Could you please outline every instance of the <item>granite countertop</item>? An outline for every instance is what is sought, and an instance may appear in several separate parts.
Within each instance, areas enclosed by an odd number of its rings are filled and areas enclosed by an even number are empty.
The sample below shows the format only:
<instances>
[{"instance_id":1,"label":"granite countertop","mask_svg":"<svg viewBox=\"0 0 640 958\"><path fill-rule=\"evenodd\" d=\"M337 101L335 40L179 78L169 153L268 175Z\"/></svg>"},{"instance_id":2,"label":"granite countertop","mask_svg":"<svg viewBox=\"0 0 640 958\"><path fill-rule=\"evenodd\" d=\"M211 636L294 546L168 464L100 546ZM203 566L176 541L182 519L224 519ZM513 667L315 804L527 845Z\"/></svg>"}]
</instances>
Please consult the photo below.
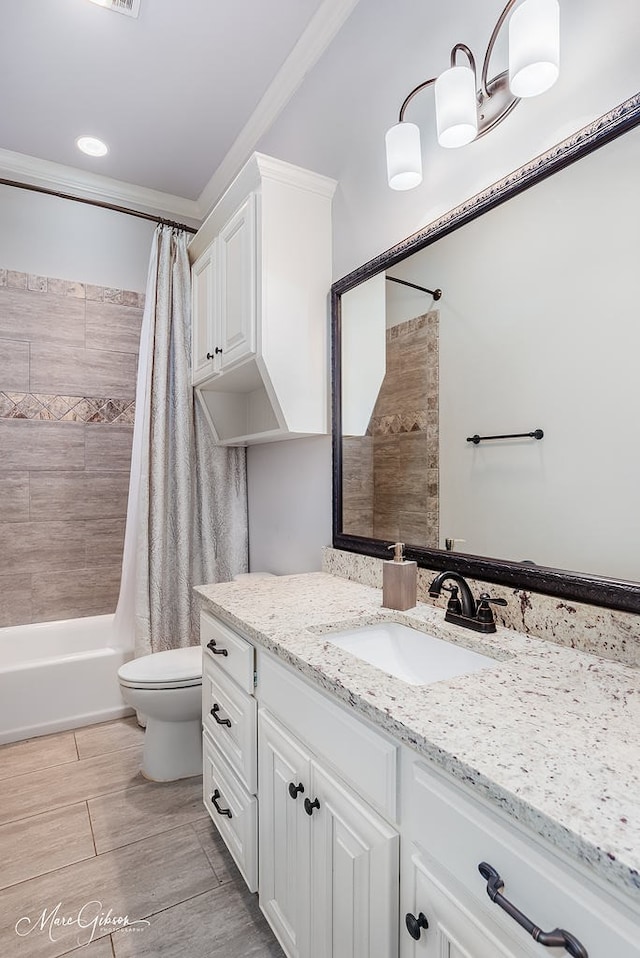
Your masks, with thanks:
<instances>
[{"instance_id":1,"label":"granite countertop","mask_svg":"<svg viewBox=\"0 0 640 958\"><path fill-rule=\"evenodd\" d=\"M563 851L587 864L598 875L640 901L640 670L501 628L494 635L482 636L444 622L444 612L424 603L405 613L381 609L381 591L321 572L199 587L195 590L204 601L202 606L272 652L384 730L415 749ZM381 671L322 639L324 633L386 619L410 625L496 658L496 667L426 686L412 686Z\"/></svg>"}]
</instances>

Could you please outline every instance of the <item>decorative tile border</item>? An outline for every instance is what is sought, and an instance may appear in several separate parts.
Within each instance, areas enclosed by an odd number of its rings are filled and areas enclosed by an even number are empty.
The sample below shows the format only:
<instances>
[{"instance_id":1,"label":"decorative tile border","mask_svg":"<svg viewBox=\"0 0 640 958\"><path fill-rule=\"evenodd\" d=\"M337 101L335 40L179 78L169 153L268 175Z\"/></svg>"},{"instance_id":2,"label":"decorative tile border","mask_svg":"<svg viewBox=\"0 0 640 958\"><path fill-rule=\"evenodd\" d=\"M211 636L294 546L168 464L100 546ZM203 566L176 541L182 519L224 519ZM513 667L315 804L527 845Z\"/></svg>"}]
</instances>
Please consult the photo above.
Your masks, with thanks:
<instances>
[{"instance_id":1,"label":"decorative tile border","mask_svg":"<svg viewBox=\"0 0 640 958\"><path fill-rule=\"evenodd\" d=\"M370 436L383 435L392 435L416 432L427 433L429 416L427 411L421 409L406 413L375 417L371 418L366 435ZM437 413L434 424L437 431ZM437 438L437 434L430 438Z\"/></svg>"},{"instance_id":2,"label":"decorative tile border","mask_svg":"<svg viewBox=\"0 0 640 958\"><path fill-rule=\"evenodd\" d=\"M0 392L0 419L12 419L44 421L95 423L110 423L133 424L135 415L135 401L126 399L78 397L52 395Z\"/></svg>"},{"instance_id":3,"label":"decorative tile border","mask_svg":"<svg viewBox=\"0 0 640 958\"><path fill-rule=\"evenodd\" d=\"M407 411L401 413L380 416L372 415L366 431L366 436L384 436L411 433L427 433L430 439L438 439L439 412L438 407L438 376L439 372L438 357L439 310L431 311L390 327L386 331L387 345L394 341L412 337L421 329L426 329L428 353L427 363L433 395L427 396L426 407Z\"/></svg>"},{"instance_id":4,"label":"decorative tile border","mask_svg":"<svg viewBox=\"0 0 640 958\"><path fill-rule=\"evenodd\" d=\"M48 277L41 276L2 268L0 272L0 287L47 293L92 301L137 308L144 308L146 294L138 292L109 287L105 287Z\"/></svg>"}]
</instances>

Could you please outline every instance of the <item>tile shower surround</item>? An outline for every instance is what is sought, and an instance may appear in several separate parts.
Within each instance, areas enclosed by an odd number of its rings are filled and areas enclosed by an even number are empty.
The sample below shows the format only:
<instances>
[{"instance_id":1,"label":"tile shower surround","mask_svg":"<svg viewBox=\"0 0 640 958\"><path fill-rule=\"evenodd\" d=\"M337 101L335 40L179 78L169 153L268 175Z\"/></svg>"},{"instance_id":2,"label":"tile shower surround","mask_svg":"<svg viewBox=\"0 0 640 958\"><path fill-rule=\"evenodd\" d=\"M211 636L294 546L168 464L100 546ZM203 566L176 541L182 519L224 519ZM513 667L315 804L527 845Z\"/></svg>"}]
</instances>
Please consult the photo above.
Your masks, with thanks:
<instances>
[{"instance_id":1,"label":"tile shower surround","mask_svg":"<svg viewBox=\"0 0 640 958\"><path fill-rule=\"evenodd\" d=\"M365 436L344 436L343 441L343 525L345 532L355 535L412 542L429 547L438 547L439 529L439 313L435 310L389 328L386 332L386 367L385 376Z\"/></svg>"},{"instance_id":2,"label":"tile shower surround","mask_svg":"<svg viewBox=\"0 0 640 958\"><path fill-rule=\"evenodd\" d=\"M0 627L113 612L117 600L127 502L134 411L138 344L144 303L144 294L0 269Z\"/></svg>"}]
</instances>

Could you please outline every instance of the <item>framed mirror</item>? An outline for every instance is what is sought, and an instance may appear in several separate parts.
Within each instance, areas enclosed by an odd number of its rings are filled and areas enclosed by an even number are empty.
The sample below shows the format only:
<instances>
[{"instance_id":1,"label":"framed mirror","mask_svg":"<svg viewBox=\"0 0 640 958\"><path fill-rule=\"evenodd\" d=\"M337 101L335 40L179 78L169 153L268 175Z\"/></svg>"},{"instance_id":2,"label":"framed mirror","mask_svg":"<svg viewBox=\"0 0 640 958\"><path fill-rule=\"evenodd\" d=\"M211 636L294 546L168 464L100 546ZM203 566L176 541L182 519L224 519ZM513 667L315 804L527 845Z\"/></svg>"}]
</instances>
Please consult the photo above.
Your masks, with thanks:
<instances>
[{"instance_id":1,"label":"framed mirror","mask_svg":"<svg viewBox=\"0 0 640 958\"><path fill-rule=\"evenodd\" d=\"M640 613L640 295L637 281L640 252L640 192L636 183L640 161L640 94L332 286L334 547L386 558L392 541L405 541L408 555L427 568L454 570L474 578Z\"/></svg>"}]
</instances>

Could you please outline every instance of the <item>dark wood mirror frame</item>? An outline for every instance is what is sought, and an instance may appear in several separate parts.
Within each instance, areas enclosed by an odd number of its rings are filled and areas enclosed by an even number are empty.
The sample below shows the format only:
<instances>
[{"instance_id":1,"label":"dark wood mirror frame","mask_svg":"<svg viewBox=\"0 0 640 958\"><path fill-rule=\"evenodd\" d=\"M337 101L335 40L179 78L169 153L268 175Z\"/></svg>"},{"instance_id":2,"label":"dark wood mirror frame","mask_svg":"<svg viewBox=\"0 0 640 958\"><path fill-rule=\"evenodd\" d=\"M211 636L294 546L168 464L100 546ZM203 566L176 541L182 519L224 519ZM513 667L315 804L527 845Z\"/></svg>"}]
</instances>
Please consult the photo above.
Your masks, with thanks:
<instances>
[{"instance_id":1,"label":"dark wood mirror frame","mask_svg":"<svg viewBox=\"0 0 640 958\"><path fill-rule=\"evenodd\" d=\"M333 439L333 544L335 548L386 559L390 557L388 541L345 534L342 530L343 502L342 497L341 358L341 297L344 293L494 208L630 130L640 124L640 92L551 149L430 224L336 282L331 288L333 405L332 417ZM416 560L421 567L437 570L452 570L473 578L592 604L640 614L640 583L623 581L540 566L532 567L520 563L408 545L407 558Z\"/></svg>"}]
</instances>

